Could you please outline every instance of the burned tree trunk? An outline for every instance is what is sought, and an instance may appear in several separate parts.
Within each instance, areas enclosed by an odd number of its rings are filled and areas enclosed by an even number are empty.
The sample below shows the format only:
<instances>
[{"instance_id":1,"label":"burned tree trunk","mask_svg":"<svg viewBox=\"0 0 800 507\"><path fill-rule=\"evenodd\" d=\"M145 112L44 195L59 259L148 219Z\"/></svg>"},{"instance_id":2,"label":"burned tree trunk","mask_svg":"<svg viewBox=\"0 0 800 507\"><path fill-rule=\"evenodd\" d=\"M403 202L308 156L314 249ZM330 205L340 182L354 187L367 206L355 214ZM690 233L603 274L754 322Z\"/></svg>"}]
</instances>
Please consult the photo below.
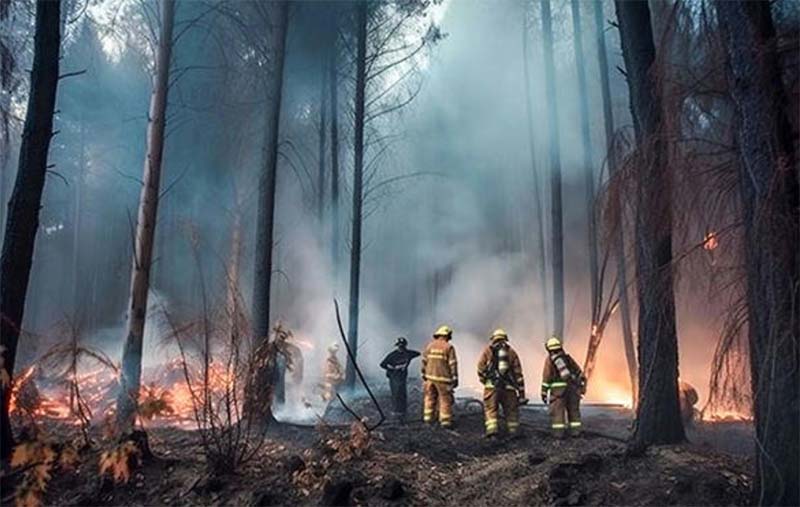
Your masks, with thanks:
<instances>
[{"instance_id":1,"label":"burned tree trunk","mask_svg":"<svg viewBox=\"0 0 800 507\"><path fill-rule=\"evenodd\" d=\"M257 224L255 255L255 272L252 308L253 330L257 349L264 349L269 340L270 330L270 309L271 277L273 269L273 240L280 117L281 110L286 37L288 29L288 2L281 1L271 4L272 10L270 18L272 22L270 33L271 38L270 51L273 63L266 79L267 109L264 130L263 160L264 166L259 182ZM257 421L265 422L271 419L271 399L262 399L263 393L269 393L274 373L270 362L256 365L251 386L246 393L244 410L247 416Z\"/></svg>"},{"instance_id":2,"label":"burned tree trunk","mask_svg":"<svg viewBox=\"0 0 800 507\"><path fill-rule=\"evenodd\" d=\"M630 96L631 110L636 138L637 188L636 204L637 210L635 233L636 239L637 291L639 303L639 399L634 439L636 445L644 445L680 442L685 438L678 400L678 355L672 269L672 240L671 181L666 162L666 150L661 134L662 126L661 96L653 74L655 54L648 2L633 2L617 0L616 7Z\"/></svg>"},{"instance_id":3,"label":"burned tree trunk","mask_svg":"<svg viewBox=\"0 0 800 507\"><path fill-rule=\"evenodd\" d=\"M724 46L729 60L731 95L738 113L737 136L740 160L739 188L743 214L747 304L753 408L756 432L756 482L754 503L760 505L800 505L800 446L797 423L800 419L799 390L800 303L798 297L800 282L799 223L800 194L794 132L788 116L788 104L776 48L776 36L769 3L716 1L716 5Z\"/></svg>"},{"instance_id":4,"label":"burned tree trunk","mask_svg":"<svg viewBox=\"0 0 800 507\"><path fill-rule=\"evenodd\" d=\"M589 253L590 283L590 299L592 306L592 330L596 326L600 317L600 296L598 292L599 282L598 246L596 228L594 174L592 159L592 147L590 129L589 111L582 36L582 29L580 17L580 0L571 0L571 6L574 38L574 49L578 82L578 93L582 143L585 196L587 211L587 238Z\"/></svg>"},{"instance_id":5,"label":"burned tree trunk","mask_svg":"<svg viewBox=\"0 0 800 507\"><path fill-rule=\"evenodd\" d=\"M623 217L623 203L617 191L614 196L615 202L611 204L616 208L618 219L611 237L613 251L616 258L620 316L624 346L632 390L632 402L634 407L638 398L638 368L630 315L625 257L624 230L622 225ZM608 158L609 177L612 181L617 173L617 161L613 144L614 132L614 122L609 79L608 62L604 28L603 2L599 0L593 2L599 66L600 68L601 90L604 118L604 130L606 139Z\"/></svg>"},{"instance_id":6,"label":"burned tree trunk","mask_svg":"<svg viewBox=\"0 0 800 507\"><path fill-rule=\"evenodd\" d=\"M340 259L340 236L339 181L340 177L339 164L338 102L338 75L337 71L338 51L336 44L337 36L334 36L333 46L330 57L329 79L331 116L330 121L331 167L331 246L334 289L336 287L338 270Z\"/></svg>"},{"instance_id":7,"label":"burned tree trunk","mask_svg":"<svg viewBox=\"0 0 800 507\"><path fill-rule=\"evenodd\" d=\"M356 28L357 32L356 79L354 117L354 174L353 181L352 228L349 305L348 341L355 358L358 350L358 335L360 280L361 247L363 189L365 98L366 64L367 12L368 6L367 2L361 2L357 5ZM355 383L355 373L353 361L348 361L345 378L345 385L351 389Z\"/></svg>"},{"instance_id":8,"label":"burned tree trunk","mask_svg":"<svg viewBox=\"0 0 800 507\"><path fill-rule=\"evenodd\" d=\"M150 104L147 137L147 151L144 165L143 184L139 202L130 287L129 303L123 352L119 393L117 399L117 422L122 432L131 431L134 424L140 387L144 332L150 283L149 281L157 215L164 143L174 20L174 0L161 0L161 27L156 51L155 74Z\"/></svg>"},{"instance_id":9,"label":"burned tree trunk","mask_svg":"<svg viewBox=\"0 0 800 507\"><path fill-rule=\"evenodd\" d=\"M321 232L322 228L324 206L325 172L327 154L326 152L327 120L327 92L326 88L327 66L324 61L320 75L320 97L318 153L317 196L316 210L317 216L318 226Z\"/></svg>"},{"instance_id":10,"label":"burned tree trunk","mask_svg":"<svg viewBox=\"0 0 800 507\"><path fill-rule=\"evenodd\" d=\"M553 282L553 333L563 339L564 327L564 274L562 208L561 169L559 131L555 81L555 73L551 11L550 0L542 0L542 26L544 38L545 79L545 88L547 97L550 165L551 217L551 258Z\"/></svg>"},{"instance_id":11,"label":"burned tree trunk","mask_svg":"<svg viewBox=\"0 0 800 507\"><path fill-rule=\"evenodd\" d=\"M545 236L542 197L542 191L539 171L537 167L534 133L533 108L531 94L529 36L527 24L523 12L522 36L526 113L533 184L534 204L536 216L538 258L537 262L539 278L542 294L542 303L544 310L544 315L550 316L549 299L546 271ZM543 340L547 340L548 327L546 319L544 319Z\"/></svg>"},{"instance_id":12,"label":"burned tree trunk","mask_svg":"<svg viewBox=\"0 0 800 507\"><path fill-rule=\"evenodd\" d=\"M28 101L15 184L9 204L0 268L0 369L0 393L2 404L0 415L0 456L4 462L10 457L13 444L9 415L11 386L18 342L22 324L36 236L39 225L39 214L47 169L47 161L50 142L53 135L53 119L59 75L60 23L60 1L39 0L36 5L34 52Z\"/></svg>"}]
</instances>

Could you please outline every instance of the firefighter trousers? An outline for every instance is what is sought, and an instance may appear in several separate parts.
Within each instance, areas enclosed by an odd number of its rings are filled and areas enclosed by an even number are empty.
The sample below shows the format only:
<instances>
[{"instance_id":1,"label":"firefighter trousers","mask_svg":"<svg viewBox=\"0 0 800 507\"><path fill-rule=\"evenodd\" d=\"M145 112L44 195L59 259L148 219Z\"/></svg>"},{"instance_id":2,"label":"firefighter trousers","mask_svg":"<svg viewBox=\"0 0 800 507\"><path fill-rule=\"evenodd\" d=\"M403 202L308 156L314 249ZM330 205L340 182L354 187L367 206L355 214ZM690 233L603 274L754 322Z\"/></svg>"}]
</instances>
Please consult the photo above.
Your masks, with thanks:
<instances>
[{"instance_id":1,"label":"firefighter trousers","mask_svg":"<svg viewBox=\"0 0 800 507\"><path fill-rule=\"evenodd\" d=\"M578 390L572 387L566 387L568 388L551 391L551 398L549 409L552 430L556 436L563 437L567 429L570 434L577 436L580 434L581 428L580 404L581 396Z\"/></svg>"},{"instance_id":2,"label":"firefighter trousers","mask_svg":"<svg viewBox=\"0 0 800 507\"><path fill-rule=\"evenodd\" d=\"M484 388L484 404L485 424L486 436L498 433L501 408L506 423L508 434L516 433L519 428L519 405L516 391L508 388Z\"/></svg>"},{"instance_id":3,"label":"firefighter trousers","mask_svg":"<svg viewBox=\"0 0 800 507\"><path fill-rule=\"evenodd\" d=\"M390 387L393 404L393 412L402 418L405 416L407 408L407 396L406 377L401 377L399 378L389 378Z\"/></svg>"},{"instance_id":4,"label":"firefighter trousers","mask_svg":"<svg viewBox=\"0 0 800 507\"><path fill-rule=\"evenodd\" d=\"M438 415L439 424L443 427L450 427L452 424L454 397L450 384L441 382L426 381L424 385L424 408L423 419L425 423L432 423Z\"/></svg>"}]
</instances>

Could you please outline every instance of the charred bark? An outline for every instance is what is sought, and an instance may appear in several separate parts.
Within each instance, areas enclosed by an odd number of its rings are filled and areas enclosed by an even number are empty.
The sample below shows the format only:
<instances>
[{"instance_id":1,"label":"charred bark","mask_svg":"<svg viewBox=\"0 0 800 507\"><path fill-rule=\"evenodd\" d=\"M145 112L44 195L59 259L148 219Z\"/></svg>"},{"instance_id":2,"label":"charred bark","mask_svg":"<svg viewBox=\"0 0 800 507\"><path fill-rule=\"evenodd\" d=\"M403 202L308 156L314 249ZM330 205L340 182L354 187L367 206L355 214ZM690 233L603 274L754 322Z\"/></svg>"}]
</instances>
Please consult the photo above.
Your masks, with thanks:
<instances>
[{"instance_id":1,"label":"charred bark","mask_svg":"<svg viewBox=\"0 0 800 507\"><path fill-rule=\"evenodd\" d=\"M336 287L338 270L340 262L340 205L339 188L340 172L339 168L338 95L338 74L337 70L338 52L336 42L337 38L335 35L330 59L329 78L330 108L331 106L330 131L331 157L331 246L334 287Z\"/></svg>"},{"instance_id":2,"label":"charred bark","mask_svg":"<svg viewBox=\"0 0 800 507\"><path fill-rule=\"evenodd\" d=\"M348 339L350 347L354 354L353 360L347 363L345 379L345 385L349 388L354 387L355 381L354 361L358 350L358 336L360 281L360 273L362 233L363 177L364 153L365 94L366 76L366 46L367 40L368 2L359 2L356 8L357 53L356 58L356 80L354 114L354 163L352 217L351 230L352 228L349 304Z\"/></svg>"},{"instance_id":3,"label":"charred bark","mask_svg":"<svg viewBox=\"0 0 800 507\"><path fill-rule=\"evenodd\" d=\"M527 120L528 136L533 182L534 205L536 216L537 235L538 271L542 294L542 302L545 317L550 315L548 287L546 272L545 236L542 196L542 191L540 176L536 161L536 154L534 132L533 110L531 94L529 36L525 20L523 21L522 30L523 60L523 67L525 87L526 118ZM546 319L544 319L543 340L547 340L548 327Z\"/></svg>"},{"instance_id":4,"label":"charred bark","mask_svg":"<svg viewBox=\"0 0 800 507\"><path fill-rule=\"evenodd\" d=\"M563 249L562 198L560 149L558 115L555 82L555 73L551 11L550 0L542 0L542 27L544 38L545 79L548 115L550 174L551 208L551 258L553 282L553 333L563 339L564 327L564 272Z\"/></svg>"},{"instance_id":5,"label":"charred bark","mask_svg":"<svg viewBox=\"0 0 800 507\"><path fill-rule=\"evenodd\" d=\"M635 230L636 243L637 291L639 306L638 334L639 338L639 395L634 441L639 446L679 442L685 438L680 412L678 393L678 353L672 271L672 240L671 179L666 163L665 143L662 137L662 101L653 73L655 53L648 2L633 2L617 0L616 7L629 90L631 108L637 145L635 154L637 167L637 212Z\"/></svg>"},{"instance_id":6,"label":"charred bark","mask_svg":"<svg viewBox=\"0 0 800 507\"><path fill-rule=\"evenodd\" d=\"M0 458L5 462L10 456L14 442L9 417L11 382L13 376L17 347L22 325L36 237L39 225L39 213L46 176L48 152L53 132L53 118L59 74L59 52L61 39L60 24L60 1L40 0L36 4L36 14L34 44L34 53L28 102L19 156L17 177L9 204L0 268L0 360L0 394L2 405L0 416Z\"/></svg>"},{"instance_id":7,"label":"charred bark","mask_svg":"<svg viewBox=\"0 0 800 507\"><path fill-rule=\"evenodd\" d=\"M756 479L754 503L758 505L800 505L800 446L797 423L800 418L799 398L800 368L800 255L798 248L800 241L800 192L795 142L796 136L788 116L788 104L776 47L776 34L768 2L715 2L724 46L729 60L731 95L738 114L737 136L740 161L739 189L743 213L746 292L753 407L756 435Z\"/></svg>"},{"instance_id":8,"label":"charred bark","mask_svg":"<svg viewBox=\"0 0 800 507\"><path fill-rule=\"evenodd\" d=\"M272 4L271 51L273 55L273 65L267 78L267 106L263 152L264 167L259 181L257 227L255 253L255 271L252 318L256 348L264 349L270 334L271 282L273 267L273 237L275 208L280 117L281 110L286 37L288 29L288 2L280 1ZM253 388L246 393L244 410L247 416L263 422L272 419L271 400L266 403L258 402L260 390L268 391L275 375L269 362L255 365Z\"/></svg>"},{"instance_id":9,"label":"charred bark","mask_svg":"<svg viewBox=\"0 0 800 507\"><path fill-rule=\"evenodd\" d=\"M156 55L155 75L149 110L149 121L147 135L147 150L143 172L143 184L140 196L131 275L129 303L123 352L119 393L117 399L117 422L123 434L129 432L134 424L140 388L144 332L150 284L150 278L160 187L165 131L174 20L174 0L161 0L161 24Z\"/></svg>"},{"instance_id":10,"label":"charred bark","mask_svg":"<svg viewBox=\"0 0 800 507\"><path fill-rule=\"evenodd\" d=\"M632 406L635 406L638 398L638 368L630 314L630 306L628 295L627 270L625 260L625 250L623 220L623 203L617 191L613 205L617 210L618 221L615 225L611 240L616 262L619 299L620 318L623 335L623 341L632 390ZM614 121L609 79L608 61L604 28L603 1L597 0L593 2L601 87L601 91L603 107L604 127L608 157L609 178L613 181L617 174L616 151L613 146L614 132Z\"/></svg>"},{"instance_id":11,"label":"charred bark","mask_svg":"<svg viewBox=\"0 0 800 507\"><path fill-rule=\"evenodd\" d=\"M325 173L327 153L326 154L327 120L327 93L326 80L328 72L326 62L323 62L320 78L320 97L318 153L317 196L316 211L317 215L318 227L322 230L324 206L325 182Z\"/></svg>"}]
</instances>

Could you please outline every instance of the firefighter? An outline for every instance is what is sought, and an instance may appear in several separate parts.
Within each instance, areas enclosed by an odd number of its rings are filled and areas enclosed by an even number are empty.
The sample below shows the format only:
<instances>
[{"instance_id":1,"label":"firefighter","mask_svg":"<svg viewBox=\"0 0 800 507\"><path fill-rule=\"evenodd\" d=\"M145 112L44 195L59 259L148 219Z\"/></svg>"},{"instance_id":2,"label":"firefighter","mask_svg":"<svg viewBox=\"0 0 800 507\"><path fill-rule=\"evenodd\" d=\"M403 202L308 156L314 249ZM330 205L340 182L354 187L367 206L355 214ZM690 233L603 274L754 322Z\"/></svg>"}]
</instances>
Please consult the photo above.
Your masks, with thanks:
<instances>
[{"instance_id":1,"label":"firefighter","mask_svg":"<svg viewBox=\"0 0 800 507\"><path fill-rule=\"evenodd\" d=\"M291 374L290 380L294 386L298 386L302 383L303 377L303 369L304 363L301 349L292 342L293 338L293 334L291 330L284 327L282 323L278 321L273 328L276 357L276 367L273 371L273 383L275 391L275 400L277 404L283 404L286 400L286 380L287 372Z\"/></svg>"},{"instance_id":2,"label":"firefighter","mask_svg":"<svg viewBox=\"0 0 800 507\"><path fill-rule=\"evenodd\" d=\"M562 439L569 429L569 434L573 436L579 436L581 431L580 402L582 396L585 392L586 381L581 369L571 356L564 351L561 340L554 335L546 343L547 357L544 364L541 393L542 401L549 406L551 425L554 435Z\"/></svg>"},{"instance_id":3,"label":"firefighter","mask_svg":"<svg viewBox=\"0 0 800 507\"><path fill-rule=\"evenodd\" d=\"M485 435L490 438L497 435L499 427L499 413L501 408L505 418L508 434L516 434L519 428L519 405L527 403L524 394L524 378L521 364L518 354L508 343L507 333L502 329L496 329L491 336L489 345L485 347L479 358L477 368L478 376L484 388Z\"/></svg>"},{"instance_id":4,"label":"firefighter","mask_svg":"<svg viewBox=\"0 0 800 507\"><path fill-rule=\"evenodd\" d=\"M324 380L322 384L322 399L325 401L331 401L336 395L338 387L343 381L345 377L344 372L337 355L339 349L338 344L333 343L328 349L328 356L326 360L324 374Z\"/></svg>"},{"instance_id":5,"label":"firefighter","mask_svg":"<svg viewBox=\"0 0 800 507\"><path fill-rule=\"evenodd\" d=\"M394 415L400 422L404 422L407 409L407 379L408 367L411 361L421 354L417 351L407 349L408 343L406 337L398 337L395 344L396 349L388 354L380 364L380 367L384 369L389 380L390 387L393 403Z\"/></svg>"},{"instance_id":6,"label":"firefighter","mask_svg":"<svg viewBox=\"0 0 800 507\"><path fill-rule=\"evenodd\" d=\"M422 355L422 377L424 384L424 410L423 419L425 423L432 423L437 415L440 425L444 428L452 427L454 396L453 392L458 387L458 378L457 361L455 349L450 342L453 331L449 326L442 325L434 332L432 341L427 345Z\"/></svg>"}]
</instances>

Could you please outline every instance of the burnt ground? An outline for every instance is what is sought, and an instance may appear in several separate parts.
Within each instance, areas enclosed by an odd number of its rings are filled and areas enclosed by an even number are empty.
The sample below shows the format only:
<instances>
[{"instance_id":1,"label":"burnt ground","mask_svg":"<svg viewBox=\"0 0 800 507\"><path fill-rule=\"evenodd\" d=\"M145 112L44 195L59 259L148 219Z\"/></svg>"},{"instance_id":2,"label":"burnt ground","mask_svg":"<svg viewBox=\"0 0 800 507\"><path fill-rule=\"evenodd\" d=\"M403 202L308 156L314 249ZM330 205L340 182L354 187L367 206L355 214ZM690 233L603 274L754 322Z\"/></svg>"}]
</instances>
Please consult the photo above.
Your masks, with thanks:
<instances>
[{"instance_id":1,"label":"burnt ground","mask_svg":"<svg viewBox=\"0 0 800 507\"><path fill-rule=\"evenodd\" d=\"M653 448L638 454L630 453L624 441L628 431L629 413L605 408L585 410L586 436L558 442L546 432L547 418L542 408L530 407L523 410L523 435L513 438L484 439L482 414L475 403L459 403L455 430L428 427L415 420L407 424L385 423L362 441L346 425L317 427L282 424L271 427L259 455L235 474L208 476L198 433L163 427L149 431L150 445L156 457L137 470L126 485L97 478L97 450L85 454L77 471L57 475L49 487L46 502L53 505L363 505L386 506L441 505L746 505L751 482L749 457L737 453L749 431L742 425L703 425L690 433L690 443ZM368 413L366 400L358 400L353 407L360 414ZM333 410L329 417L340 421L345 412Z\"/></svg>"}]
</instances>

